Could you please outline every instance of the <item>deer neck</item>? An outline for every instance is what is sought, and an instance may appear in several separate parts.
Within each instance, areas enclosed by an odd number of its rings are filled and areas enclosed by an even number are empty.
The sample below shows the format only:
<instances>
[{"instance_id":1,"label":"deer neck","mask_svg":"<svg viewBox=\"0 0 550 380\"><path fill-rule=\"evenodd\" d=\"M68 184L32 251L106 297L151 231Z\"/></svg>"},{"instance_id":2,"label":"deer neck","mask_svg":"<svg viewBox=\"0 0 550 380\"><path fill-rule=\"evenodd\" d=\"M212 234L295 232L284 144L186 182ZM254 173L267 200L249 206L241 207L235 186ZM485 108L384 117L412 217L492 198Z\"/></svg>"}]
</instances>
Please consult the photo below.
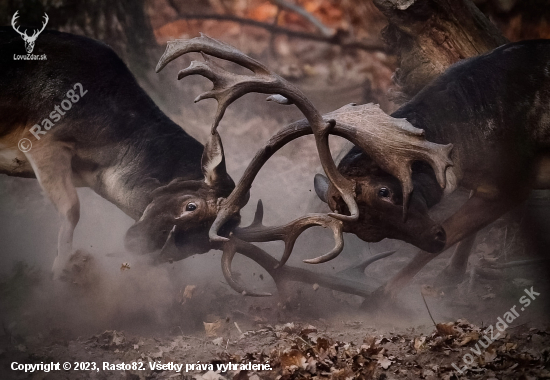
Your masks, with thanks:
<instances>
[{"instance_id":1,"label":"deer neck","mask_svg":"<svg viewBox=\"0 0 550 380\"><path fill-rule=\"evenodd\" d=\"M141 121L134 134L125 140L123 146L117 146L116 151L107 162L98 165L99 169L86 173L84 185L90 187L101 196L114 204L124 212L135 220L139 219L151 200L151 193L157 188L167 184L174 179L179 178L186 180L199 180L203 178L201 167L201 159L203 147L199 142L186 133L166 116L162 116L153 120Z\"/></svg>"}]
</instances>

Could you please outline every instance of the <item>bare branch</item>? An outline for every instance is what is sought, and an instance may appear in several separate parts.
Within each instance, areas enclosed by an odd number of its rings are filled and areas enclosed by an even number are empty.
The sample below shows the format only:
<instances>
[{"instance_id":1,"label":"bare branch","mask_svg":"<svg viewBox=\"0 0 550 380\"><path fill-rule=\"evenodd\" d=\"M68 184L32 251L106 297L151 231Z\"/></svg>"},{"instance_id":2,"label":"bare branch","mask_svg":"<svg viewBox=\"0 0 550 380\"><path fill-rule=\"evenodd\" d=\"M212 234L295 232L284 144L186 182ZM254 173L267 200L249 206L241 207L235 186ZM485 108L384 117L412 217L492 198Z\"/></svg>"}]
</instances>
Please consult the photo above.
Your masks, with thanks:
<instances>
[{"instance_id":1,"label":"bare branch","mask_svg":"<svg viewBox=\"0 0 550 380\"><path fill-rule=\"evenodd\" d=\"M386 52L388 48L380 41L362 41L351 39L347 39L340 33L336 33L329 37L321 35L306 32L302 32L289 29L276 25L231 15L207 14L182 14L175 21L179 19L184 20L214 20L235 22L241 24L261 28L275 34L283 34L290 37L316 41L340 46L347 49L357 49L367 51L379 51Z\"/></svg>"},{"instance_id":2,"label":"bare branch","mask_svg":"<svg viewBox=\"0 0 550 380\"><path fill-rule=\"evenodd\" d=\"M295 13L300 15L317 28L322 35L326 37L330 37L334 33L331 29L327 27L323 24L314 16L301 7L295 4L293 4L283 0L268 0L272 3L280 7L291 11Z\"/></svg>"}]
</instances>

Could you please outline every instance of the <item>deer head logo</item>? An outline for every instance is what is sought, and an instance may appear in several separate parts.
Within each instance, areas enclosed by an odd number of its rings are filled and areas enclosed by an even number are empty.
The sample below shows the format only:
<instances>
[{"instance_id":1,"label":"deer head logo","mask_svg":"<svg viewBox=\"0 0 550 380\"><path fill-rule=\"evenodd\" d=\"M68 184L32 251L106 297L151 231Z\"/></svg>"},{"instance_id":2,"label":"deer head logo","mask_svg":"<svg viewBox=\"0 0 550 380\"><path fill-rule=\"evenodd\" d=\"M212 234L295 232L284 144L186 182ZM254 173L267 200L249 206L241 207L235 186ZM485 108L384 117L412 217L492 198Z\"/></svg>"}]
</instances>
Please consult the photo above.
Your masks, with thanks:
<instances>
[{"instance_id":1,"label":"deer head logo","mask_svg":"<svg viewBox=\"0 0 550 380\"><path fill-rule=\"evenodd\" d=\"M32 54L35 44L36 40L40 34L45 28L47 24L49 19L47 15L48 14L44 14L44 21L42 27L39 31L34 29L32 36L27 35L26 30L23 32L20 31L18 26L16 26L16 21L18 17L18 10L13 16L11 23L14 30L21 36L25 43L25 48L28 54Z\"/></svg>"}]
</instances>

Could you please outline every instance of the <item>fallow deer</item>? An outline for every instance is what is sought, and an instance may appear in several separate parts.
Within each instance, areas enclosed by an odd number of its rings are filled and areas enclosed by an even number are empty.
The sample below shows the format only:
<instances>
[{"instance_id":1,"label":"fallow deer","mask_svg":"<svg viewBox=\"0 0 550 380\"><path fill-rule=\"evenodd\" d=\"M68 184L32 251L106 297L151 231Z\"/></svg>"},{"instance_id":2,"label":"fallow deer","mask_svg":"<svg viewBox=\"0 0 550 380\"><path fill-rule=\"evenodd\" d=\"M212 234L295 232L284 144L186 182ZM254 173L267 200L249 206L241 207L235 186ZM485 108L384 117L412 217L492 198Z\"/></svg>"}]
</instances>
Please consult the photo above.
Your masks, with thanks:
<instances>
[{"instance_id":1,"label":"fallow deer","mask_svg":"<svg viewBox=\"0 0 550 380\"><path fill-rule=\"evenodd\" d=\"M403 191L397 179L377 165L373 155L357 147L353 148L339 165L339 170L346 176L356 180L362 191L357 195L361 218L355 223L348 223L346 229L366 241L378 241L384 238L397 238L413 244L422 249L403 270L376 292L381 299L393 296L428 262L442 252L459 242L450 263L439 278L454 282L460 281L464 273L476 232L525 200L532 189L550 189L550 40L535 40L506 44L486 54L464 60L452 66L391 115L397 118L404 118L417 128L423 129L428 140L439 144L452 143L454 147L451 156L454 165L447 169L446 176L452 185L443 192L430 168L419 163L413 167L414 190L408 212L411 216L405 222L400 216L403 206ZM440 224L428 218L428 209L459 186L471 191L470 199L457 211L441 224L444 233L427 236L422 231L431 231ZM346 208L337 191L327 180L317 177L318 194L335 212L343 212ZM383 154L394 155L390 149Z\"/></svg>"},{"instance_id":2,"label":"fallow deer","mask_svg":"<svg viewBox=\"0 0 550 380\"><path fill-rule=\"evenodd\" d=\"M89 187L137 221L128 233L127 246L134 251L154 251L162 248L168 234L174 225L178 226L176 238L184 251L187 245L191 254L210 250L208 239L201 239L202 225L216 215L214 202L219 197L230 193L235 184L226 173L222 146L218 135L213 135L205 148L165 115L141 88L125 65L109 47L93 39L46 30L35 48L40 53L48 53L45 61L15 61L12 56L22 49L21 39L12 29L3 27L0 31L0 112L3 116L0 122L0 173L14 176L35 177L62 217L58 241L58 253L53 266L54 276L58 279L72 251L73 232L79 220L80 208L76 187ZM155 214L149 229L142 228L142 220L154 213L159 199L165 199L166 193L171 195L171 214ZM70 95L81 99L63 109L59 106ZM18 148L18 141L28 139L32 144L25 153Z\"/></svg>"}]
</instances>

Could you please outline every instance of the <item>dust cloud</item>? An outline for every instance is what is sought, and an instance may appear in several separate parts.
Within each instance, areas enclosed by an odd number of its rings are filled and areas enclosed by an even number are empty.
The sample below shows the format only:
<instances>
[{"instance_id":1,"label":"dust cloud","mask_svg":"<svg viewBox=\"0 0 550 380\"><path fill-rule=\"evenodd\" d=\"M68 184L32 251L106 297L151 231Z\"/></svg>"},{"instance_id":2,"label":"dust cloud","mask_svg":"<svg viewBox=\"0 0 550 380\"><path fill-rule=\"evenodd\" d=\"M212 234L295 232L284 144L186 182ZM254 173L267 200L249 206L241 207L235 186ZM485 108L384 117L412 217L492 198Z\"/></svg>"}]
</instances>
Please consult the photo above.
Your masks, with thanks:
<instances>
[{"instance_id":1,"label":"dust cloud","mask_svg":"<svg viewBox=\"0 0 550 380\"><path fill-rule=\"evenodd\" d=\"M360 310L362 299L324 289L313 289L312 284L293 284L286 293L266 299L246 299L227 287L220 268L220 252L213 251L171 264L151 265L151 256L138 256L125 250L122 237L134 221L89 189L79 189L81 218L75 232L74 247L78 251L66 282L57 283L50 280L50 269L56 254L59 218L54 208L42 193L36 180L0 176L0 227L1 318L9 334L22 334L40 331L76 335L84 335L107 329L120 329L146 334L174 331L203 331L203 321L253 314L262 321L359 319L385 326L409 326L419 323L430 323L420 292L421 285L432 281L448 262L451 252L441 255L426 267L400 297L396 312L365 304L367 310ZM312 136L307 136L291 143L275 155L260 172L252 188L249 204L242 210L243 226L251 222L258 199L263 199L266 225L281 225L309 212L325 212L329 209L315 197L312 177L321 170ZM228 110L219 128L225 150L228 172L237 181L258 148L284 125L302 117L296 109L265 102L265 96L253 94L237 101ZM364 278L354 278L374 290L410 261L417 249L401 242L387 240L377 243L365 243L353 236L346 236L346 249L336 260L317 266L303 264L301 260L325 254L333 245L332 234L321 228L313 228L300 237L288 265L332 275L377 253L396 249L396 254L369 267ZM487 283L473 284L467 282L460 288L431 293L433 299L428 301L433 315L440 320L454 320L461 315L478 321L491 317L496 309L509 307L509 299L498 297L499 307L491 300L474 309L471 303L494 299L497 288ZM216 106L214 101L193 105L192 99L210 85L203 79L192 78L184 82L171 81L172 85L164 89L173 104L160 105L171 111L169 116L198 140L204 143ZM524 249L520 238L512 239L510 234L519 230L517 224L509 231L505 221L482 231L480 241L486 245L476 250L474 261L505 248L510 252ZM248 287L261 291L276 291L275 285L267 273L248 259L237 257L233 266ZM311 87L305 90L324 113L358 99L353 91L334 99L324 88ZM259 245L277 259L282 254L283 246L278 242ZM331 146L335 156L347 146L344 140L332 137ZM184 61L160 74L175 78L175 72L189 63ZM446 297L447 291L457 291L462 300L458 303ZM455 206L463 202L468 195L457 191ZM527 269L516 278L530 277ZM445 215L453 210L441 210Z\"/></svg>"}]
</instances>

